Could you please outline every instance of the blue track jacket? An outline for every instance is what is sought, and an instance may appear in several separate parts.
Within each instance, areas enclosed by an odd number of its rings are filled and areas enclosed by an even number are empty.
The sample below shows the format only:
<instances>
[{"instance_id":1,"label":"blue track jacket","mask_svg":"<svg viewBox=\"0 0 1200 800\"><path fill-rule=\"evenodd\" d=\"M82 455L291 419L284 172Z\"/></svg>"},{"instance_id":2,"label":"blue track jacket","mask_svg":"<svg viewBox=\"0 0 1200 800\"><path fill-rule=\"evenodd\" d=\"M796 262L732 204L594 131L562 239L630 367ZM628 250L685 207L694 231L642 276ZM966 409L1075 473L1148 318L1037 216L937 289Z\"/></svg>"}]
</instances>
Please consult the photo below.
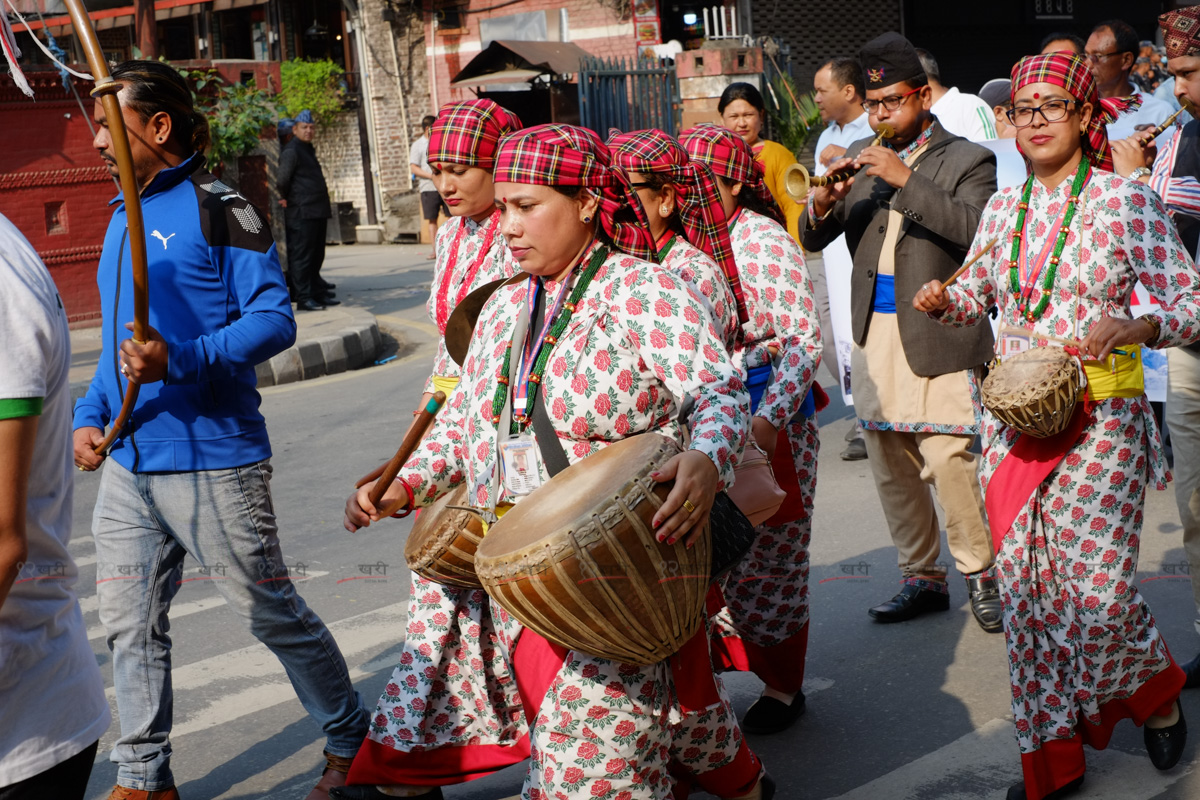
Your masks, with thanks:
<instances>
[{"instance_id":1,"label":"blue track jacket","mask_svg":"<svg viewBox=\"0 0 1200 800\"><path fill-rule=\"evenodd\" d=\"M256 385L255 365L293 345L296 327L275 244L264 216L245 199L206 170L204 157L197 153L181 165L161 171L141 195L148 251L149 321L168 343L168 374L164 382L143 385L129 424L109 454L133 473L225 469L250 464L272 455ZM88 392L75 406L74 427L105 427L119 411L126 383L119 371L119 343L132 335L123 325L133 320L133 283L124 204L119 196L111 202L119 204L108 227L97 275L102 311L102 355Z\"/></svg>"}]
</instances>

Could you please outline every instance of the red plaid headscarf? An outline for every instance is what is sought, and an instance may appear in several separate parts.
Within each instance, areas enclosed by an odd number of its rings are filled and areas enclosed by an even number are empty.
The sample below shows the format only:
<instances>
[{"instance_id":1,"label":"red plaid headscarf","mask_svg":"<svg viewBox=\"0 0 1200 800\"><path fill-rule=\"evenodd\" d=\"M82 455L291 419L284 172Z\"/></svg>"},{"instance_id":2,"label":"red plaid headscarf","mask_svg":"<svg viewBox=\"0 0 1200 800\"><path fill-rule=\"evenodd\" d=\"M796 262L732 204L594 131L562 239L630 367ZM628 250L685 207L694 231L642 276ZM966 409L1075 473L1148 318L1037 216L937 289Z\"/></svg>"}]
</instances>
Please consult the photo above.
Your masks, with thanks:
<instances>
[{"instance_id":1,"label":"red plaid headscarf","mask_svg":"<svg viewBox=\"0 0 1200 800\"><path fill-rule=\"evenodd\" d=\"M430 163L445 162L473 166L488 170L493 169L498 142L502 137L523 127L520 119L491 100L477 99L447 104L442 107L431 129L427 159Z\"/></svg>"},{"instance_id":2,"label":"red plaid headscarf","mask_svg":"<svg viewBox=\"0 0 1200 800\"><path fill-rule=\"evenodd\" d=\"M736 299L739 318L743 324L748 320L726 220L713 174L707 165L689 158L687 151L673 138L660 130L644 130L630 133L615 133L608 141L614 167L644 174L661 174L667 176L676 190L679 215L687 240L713 258L720 266Z\"/></svg>"},{"instance_id":3,"label":"red plaid headscarf","mask_svg":"<svg viewBox=\"0 0 1200 800\"><path fill-rule=\"evenodd\" d=\"M709 123L702 123L680 134L679 140L692 158L705 164L717 175L738 183L742 183L746 189L752 190L771 212L771 216L782 225L786 224L770 191L764 181L764 172L751 147L737 135L722 127Z\"/></svg>"},{"instance_id":4,"label":"red plaid headscarf","mask_svg":"<svg viewBox=\"0 0 1200 800\"><path fill-rule=\"evenodd\" d=\"M610 167L611 156L608 148L592 130L561 124L545 124L521 130L504 138L500 143L493 176L495 181L550 186L583 187L592 191L600 199L599 218L604 231L619 249L644 260L654 261L654 248L640 203L632 198L620 172Z\"/></svg>"},{"instance_id":5,"label":"red plaid headscarf","mask_svg":"<svg viewBox=\"0 0 1200 800\"><path fill-rule=\"evenodd\" d=\"M1172 58L1200 54L1200 6L1194 5L1165 13L1159 17L1159 26L1162 31L1167 57Z\"/></svg>"},{"instance_id":6,"label":"red plaid headscarf","mask_svg":"<svg viewBox=\"0 0 1200 800\"><path fill-rule=\"evenodd\" d=\"M1093 113L1082 143L1085 154L1095 167L1112 172L1114 167L1106 130L1106 126L1124 112L1140 105L1140 97L1099 99L1094 77L1085 58L1061 50L1050 54L1024 57L1015 64L1011 73L1011 97L1014 103L1017 91L1028 84L1043 82L1062 87L1078 101L1090 103L1093 107Z\"/></svg>"}]
</instances>

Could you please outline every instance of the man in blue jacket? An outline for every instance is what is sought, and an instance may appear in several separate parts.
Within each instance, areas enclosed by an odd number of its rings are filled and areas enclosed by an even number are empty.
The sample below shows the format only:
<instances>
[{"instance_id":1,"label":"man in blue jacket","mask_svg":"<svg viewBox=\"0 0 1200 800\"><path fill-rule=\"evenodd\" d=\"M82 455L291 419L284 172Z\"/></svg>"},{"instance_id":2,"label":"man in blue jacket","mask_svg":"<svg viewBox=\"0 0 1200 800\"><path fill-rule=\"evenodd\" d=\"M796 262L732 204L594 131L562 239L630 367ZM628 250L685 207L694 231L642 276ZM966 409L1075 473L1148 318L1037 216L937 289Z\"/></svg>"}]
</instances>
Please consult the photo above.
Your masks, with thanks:
<instances>
[{"instance_id":1,"label":"man in blue jacket","mask_svg":"<svg viewBox=\"0 0 1200 800\"><path fill-rule=\"evenodd\" d=\"M253 632L282 661L302 703L327 734L327 770L308 800L325 800L328 788L339 785L367 730L367 721L343 658L327 628L295 590L282 559L269 487L271 449L256 387L255 365L293 344L295 325L274 242L262 213L205 169L206 120L194 110L189 88L174 69L158 62L130 61L114 68L141 196L149 253L150 333L144 345L130 339L133 293L125 207L118 196L97 272L103 312L103 353L87 395L75 405L74 459L80 470L96 470L106 459L93 451L121 405L126 376L141 388L130 422L111 449L102 475L93 522L96 544L100 614L108 635L122 733L110 757L120 768L110 799L173 800L178 797L170 767L172 704L168 610L181 582L185 553L205 567L224 565L224 578L213 583ZM96 147L115 175L116 168L103 107L96 103Z\"/></svg>"}]
</instances>

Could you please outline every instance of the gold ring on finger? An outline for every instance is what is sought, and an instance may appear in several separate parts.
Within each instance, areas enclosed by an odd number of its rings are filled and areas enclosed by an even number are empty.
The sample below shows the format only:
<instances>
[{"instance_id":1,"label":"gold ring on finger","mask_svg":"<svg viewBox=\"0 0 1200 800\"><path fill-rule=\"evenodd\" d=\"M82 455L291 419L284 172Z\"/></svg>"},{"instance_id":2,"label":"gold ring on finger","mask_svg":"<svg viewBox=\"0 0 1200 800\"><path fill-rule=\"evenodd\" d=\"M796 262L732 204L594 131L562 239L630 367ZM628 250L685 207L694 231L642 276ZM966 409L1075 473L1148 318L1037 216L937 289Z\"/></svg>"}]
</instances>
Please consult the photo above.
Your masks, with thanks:
<instances>
[{"instance_id":1,"label":"gold ring on finger","mask_svg":"<svg viewBox=\"0 0 1200 800\"><path fill-rule=\"evenodd\" d=\"M696 507L692 504L690 500L685 499L683 503L684 508L689 514L696 512Z\"/></svg>"}]
</instances>

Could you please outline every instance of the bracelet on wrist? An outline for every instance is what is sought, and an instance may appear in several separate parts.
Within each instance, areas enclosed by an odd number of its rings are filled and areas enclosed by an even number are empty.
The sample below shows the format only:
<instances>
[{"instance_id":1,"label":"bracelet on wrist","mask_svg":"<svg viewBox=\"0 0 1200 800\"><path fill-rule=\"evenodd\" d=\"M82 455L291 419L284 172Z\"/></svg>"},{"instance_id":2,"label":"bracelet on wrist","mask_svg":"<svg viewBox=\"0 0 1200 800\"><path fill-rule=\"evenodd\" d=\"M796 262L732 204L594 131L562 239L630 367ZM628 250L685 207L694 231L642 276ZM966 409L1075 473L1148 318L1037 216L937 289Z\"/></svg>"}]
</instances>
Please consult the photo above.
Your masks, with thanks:
<instances>
[{"instance_id":1,"label":"bracelet on wrist","mask_svg":"<svg viewBox=\"0 0 1200 800\"><path fill-rule=\"evenodd\" d=\"M1161 322L1154 314L1148 314L1138 318L1142 321L1145 322L1152 327L1153 331L1151 336L1143 343L1147 346L1152 347L1157 344L1161 335Z\"/></svg>"},{"instance_id":2,"label":"bracelet on wrist","mask_svg":"<svg viewBox=\"0 0 1200 800\"><path fill-rule=\"evenodd\" d=\"M402 485L407 495L407 502L404 508L391 515L392 518L399 519L405 518L413 512L415 504L415 498L414 493L408 482L398 477L394 480Z\"/></svg>"}]
</instances>

